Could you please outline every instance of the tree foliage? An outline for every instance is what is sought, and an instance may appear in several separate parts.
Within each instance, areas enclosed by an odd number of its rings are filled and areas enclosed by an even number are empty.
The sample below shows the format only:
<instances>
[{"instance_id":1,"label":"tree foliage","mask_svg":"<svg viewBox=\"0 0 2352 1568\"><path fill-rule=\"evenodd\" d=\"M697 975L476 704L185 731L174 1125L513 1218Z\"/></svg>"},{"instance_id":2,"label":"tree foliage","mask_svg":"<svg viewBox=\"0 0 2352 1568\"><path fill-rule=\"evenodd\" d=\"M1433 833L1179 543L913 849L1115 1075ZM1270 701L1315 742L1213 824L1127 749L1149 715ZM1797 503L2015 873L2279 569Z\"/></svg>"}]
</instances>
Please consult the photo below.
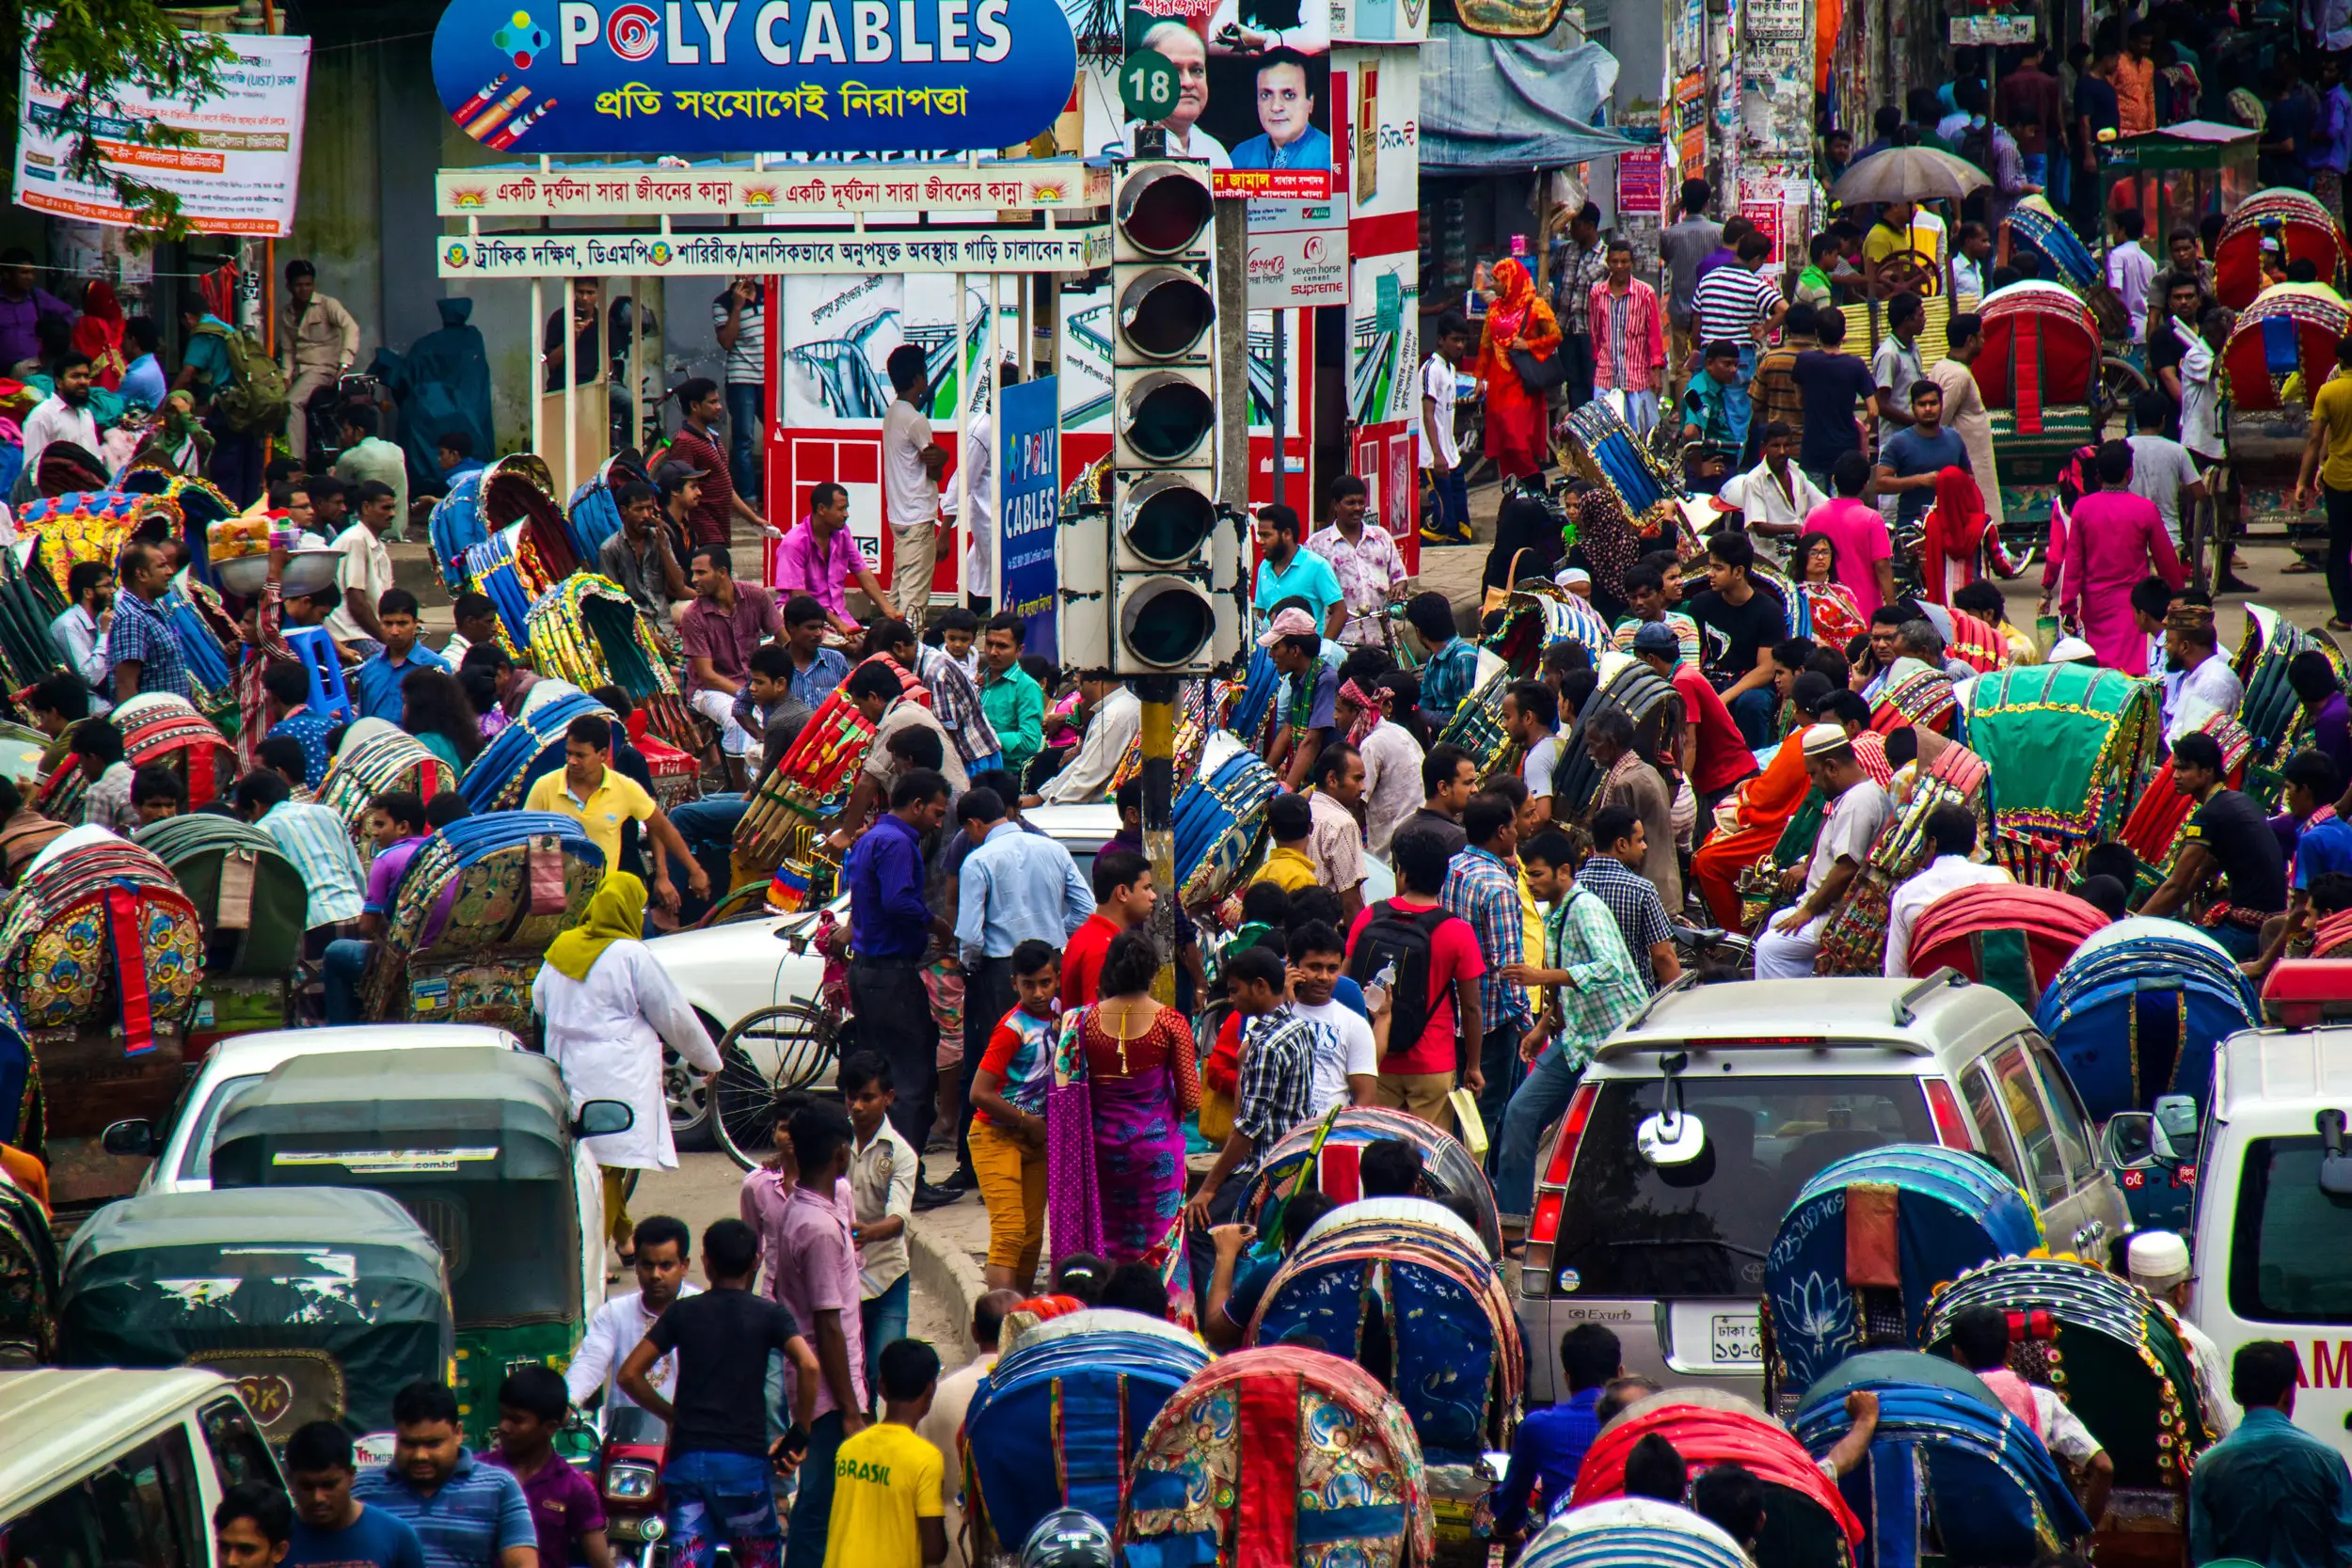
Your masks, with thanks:
<instances>
[{"instance_id":1,"label":"tree foliage","mask_svg":"<svg viewBox=\"0 0 2352 1568\"><path fill-rule=\"evenodd\" d=\"M218 90L220 69L235 57L226 43L216 37L184 32L155 0L53 0L45 10L29 13L17 6L0 6L0 37L6 37L18 68L8 71L0 92L11 135L21 119L24 71L47 89L64 93L60 130L67 150L66 172L82 181L105 180L146 237L178 239L188 233L177 196L106 162L108 145L158 150L186 146L195 139L184 131L124 113L124 95L189 100Z\"/></svg>"}]
</instances>

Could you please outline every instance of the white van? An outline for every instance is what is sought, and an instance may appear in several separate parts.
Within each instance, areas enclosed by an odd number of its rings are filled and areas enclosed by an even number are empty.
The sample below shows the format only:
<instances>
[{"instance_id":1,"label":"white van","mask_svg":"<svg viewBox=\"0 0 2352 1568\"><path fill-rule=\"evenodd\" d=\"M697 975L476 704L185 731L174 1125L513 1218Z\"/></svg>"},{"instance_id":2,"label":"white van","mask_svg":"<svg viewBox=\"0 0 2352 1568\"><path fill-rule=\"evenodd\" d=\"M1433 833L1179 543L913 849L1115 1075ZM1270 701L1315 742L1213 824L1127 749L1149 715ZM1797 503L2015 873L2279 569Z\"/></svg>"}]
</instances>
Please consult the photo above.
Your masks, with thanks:
<instances>
[{"instance_id":1,"label":"white van","mask_svg":"<svg viewBox=\"0 0 2352 1568\"><path fill-rule=\"evenodd\" d=\"M2233 1036L2217 1053L2212 1088L2197 1148L2171 1151L2171 1159L2200 1165L2192 1253L2197 1270L2189 1316L2214 1339L2226 1360L2249 1340L2279 1339L2292 1344L2302 1365L2294 1420L2306 1431L2352 1455L2352 1135L2344 1131L2352 1111L2352 1027L2324 1027L2306 1031L2261 1030Z\"/></svg>"},{"instance_id":2,"label":"white van","mask_svg":"<svg viewBox=\"0 0 2352 1568\"><path fill-rule=\"evenodd\" d=\"M40 1370L0 1373L0 1547L8 1564L135 1563L151 1568L207 1568L216 1562L210 1517L229 1488L249 1480L283 1485L278 1466L232 1383L209 1370Z\"/></svg>"}]
</instances>

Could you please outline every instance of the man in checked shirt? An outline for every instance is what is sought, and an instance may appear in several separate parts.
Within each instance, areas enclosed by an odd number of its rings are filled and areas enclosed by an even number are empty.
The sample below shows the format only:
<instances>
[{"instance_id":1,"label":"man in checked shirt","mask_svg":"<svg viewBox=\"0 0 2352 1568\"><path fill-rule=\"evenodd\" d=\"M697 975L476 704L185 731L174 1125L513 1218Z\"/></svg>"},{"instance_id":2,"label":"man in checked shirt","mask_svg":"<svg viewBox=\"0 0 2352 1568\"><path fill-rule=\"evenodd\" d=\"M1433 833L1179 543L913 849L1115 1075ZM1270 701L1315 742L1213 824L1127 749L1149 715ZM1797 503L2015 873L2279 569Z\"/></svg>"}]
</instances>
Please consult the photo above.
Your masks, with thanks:
<instances>
[{"instance_id":1,"label":"man in checked shirt","mask_svg":"<svg viewBox=\"0 0 2352 1568\"><path fill-rule=\"evenodd\" d=\"M1485 968L1480 979L1480 1014L1485 1032L1479 1047L1484 1084L1478 1093L1478 1112L1486 1129L1499 1129L1511 1096L1527 1073L1519 1045L1534 1023L1524 986L1504 980L1504 970L1525 963L1526 931L1514 855L1517 847L1516 805L1502 795L1487 793L1473 798L1464 809L1462 825L1469 843L1449 868L1440 901L1446 911L1467 922L1474 930Z\"/></svg>"},{"instance_id":2,"label":"man in checked shirt","mask_svg":"<svg viewBox=\"0 0 2352 1568\"><path fill-rule=\"evenodd\" d=\"M1599 238L1600 212L1596 204L1588 201L1567 217L1565 245L1556 262L1553 302L1563 339L1560 351L1565 370L1567 405L1573 409L1593 399L1596 360L1590 311L1591 294L1606 275L1606 249Z\"/></svg>"}]
</instances>

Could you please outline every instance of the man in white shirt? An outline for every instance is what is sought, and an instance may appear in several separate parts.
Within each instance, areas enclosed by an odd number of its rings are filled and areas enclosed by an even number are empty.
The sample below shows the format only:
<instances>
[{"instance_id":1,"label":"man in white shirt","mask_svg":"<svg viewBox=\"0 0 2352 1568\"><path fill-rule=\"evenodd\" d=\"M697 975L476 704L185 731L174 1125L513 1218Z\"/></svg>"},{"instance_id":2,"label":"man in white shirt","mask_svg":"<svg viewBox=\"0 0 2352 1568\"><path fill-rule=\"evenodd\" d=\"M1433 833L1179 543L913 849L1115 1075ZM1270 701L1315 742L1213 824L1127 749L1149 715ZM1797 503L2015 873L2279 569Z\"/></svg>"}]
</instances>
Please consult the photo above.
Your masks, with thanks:
<instances>
[{"instance_id":1,"label":"man in white shirt","mask_svg":"<svg viewBox=\"0 0 2352 1568\"><path fill-rule=\"evenodd\" d=\"M2150 292L2157 272L2156 262L2140 241L2145 231L2145 216L2137 207L2110 214L2119 237L2108 253L2105 274L2107 286L2117 293L2128 312L2130 339L2144 342L2146 339Z\"/></svg>"},{"instance_id":2,"label":"man in white shirt","mask_svg":"<svg viewBox=\"0 0 2352 1568\"><path fill-rule=\"evenodd\" d=\"M2165 744L2169 748L2183 736L2200 728L2217 714L2236 715L2244 695L2243 686L2228 659L2219 658L2213 612L2209 607L2177 600L2167 613L2163 637L2167 660L2162 708Z\"/></svg>"},{"instance_id":3,"label":"man in white shirt","mask_svg":"<svg viewBox=\"0 0 2352 1568\"><path fill-rule=\"evenodd\" d=\"M2217 1438L2228 1435L2238 1425L2242 1413L2232 1398L2230 1368L2215 1341L2187 1318L2187 1309L2194 1282L2189 1249L2182 1237L2170 1230L2150 1229L2134 1232L2127 1251L2127 1266L2132 1283L2175 1309L2171 1322L2187 1350L2208 1423Z\"/></svg>"},{"instance_id":4,"label":"man in white shirt","mask_svg":"<svg viewBox=\"0 0 2352 1568\"><path fill-rule=\"evenodd\" d=\"M986 404L969 420L964 441L960 473L941 492L939 506L942 515L950 521L961 521L961 492L968 482L971 502L964 558L964 591L966 600L977 607L993 599L996 536L993 420ZM1019 367L1008 359L997 367L1001 386L1011 386L1019 380Z\"/></svg>"},{"instance_id":5,"label":"man in white shirt","mask_svg":"<svg viewBox=\"0 0 2352 1568\"><path fill-rule=\"evenodd\" d=\"M340 413L344 448L335 463L334 475L355 493L370 480L384 483L393 493L392 521L388 534L396 541L405 542L405 527L408 513L407 457L400 446L380 438L380 416L372 404L354 403Z\"/></svg>"},{"instance_id":6,"label":"man in white shirt","mask_svg":"<svg viewBox=\"0 0 2352 1568\"><path fill-rule=\"evenodd\" d=\"M1909 948L1912 933L1921 912L1945 894L1965 886L2012 881L2010 873L1995 865L1976 863L1968 858L1977 846L1978 825L1974 815L1963 806L1951 802L1932 810L1925 825L1931 858L1896 890L1891 897L1883 974L1889 978L1910 977Z\"/></svg>"},{"instance_id":7,"label":"man in white shirt","mask_svg":"<svg viewBox=\"0 0 2352 1568\"><path fill-rule=\"evenodd\" d=\"M926 354L918 344L903 343L889 354L886 366L896 395L884 418L882 440L882 480L885 515L893 533L893 597L904 619L920 633L930 596L937 546L939 504L938 483L946 467L946 452L936 446L931 424L922 410L930 399Z\"/></svg>"},{"instance_id":8,"label":"man in white shirt","mask_svg":"<svg viewBox=\"0 0 2352 1568\"><path fill-rule=\"evenodd\" d=\"M1441 544L1468 543L1471 537L1466 482L1455 427L1460 368L1476 340L1470 324L1458 312L1449 311L1440 316L1436 329L1435 350L1422 368L1417 428L1418 462L1428 476L1433 494L1433 515L1422 530L1424 542Z\"/></svg>"},{"instance_id":9,"label":"man in white shirt","mask_svg":"<svg viewBox=\"0 0 2352 1568\"><path fill-rule=\"evenodd\" d=\"M36 476L41 453L52 443L63 439L97 456L101 442L89 404L91 392L91 362L87 356L72 350L61 357L55 379L56 391L34 408L22 424L23 472Z\"/></svg>"},{"instance_id":10,"label":"man in white shirt","mask_svg":"<svg viewBox=\"0 0 2352 1568\"><path fill-rule=\"evenodd\" d=\"M1504 731L1519 748L1523 760L1520 771L1538 825L1550 823L1553 790L1552 782L1560 748L1558 695L1551 688L1534 680L1514 683L1502 698L1502 718Z\"/></svg>"},{"instance_id":11,"label":"man in white shirt","mask_svg":"<svg viewBox=\"0 0 2352 1568\"><path fill-rule=\"evenodd\" d=\"M104 562L86 561L74 563L69 572L67 587L72 605L51 623L52 635L67 657L67 667L91 688L91 712L106 712L112 705L106 696L113 685L105 641L112 623L116 581L113 570Z\"/></svg>"},{"instance_id":12,"label":"man in white shirt","mask_svg":"<svg viewBox=\"0 0 2352 1568\"><path fill-rule=\"evenodd\" d=\"M1334 726L1343 734L1349 733L1367 710L1378 709L1373 724L1355 744L1364 768L1363 809L1367 848L1372 855L1385 861L1395 833L1422 805L1426 794L1421 775L1425 752L1410 731L1384 717L1391 693L1376 687L1369 689L1343 678L1334 703Z\"/></svg>"},{"instance_id":13,"label":"man in white shirt","mask_svg":"<svg viewBox=\"0 0 2352 1568\"><path fill-rule=\"evenodd\" d=\"M1293 1012L1320 1025L1311 1061L1311 1111L1318 1116L1340 1104L1372 1105L1378 1069L1375 1037L1369 1022L1354 1009L1333 1000L1335 985L1346 963L1344 940L1336 928L1320 921L1309 921L1291 931L1287 942Z\"/></svg>"},{"instance_id":14,"label":"man in white shirt","mask_svg":"<svg viewBox=\"0 0 2352 1568\"><path fill-rule=\"evenodd\" d=\"M357 648L363 657L373 656L385 642L376 609L381 596L394 585L389 553L381 540L395 521L395 499L390 487L377 481L367 481L358 487L357 517L335 541L337 583L342 592L342 604L326 622L335 641Z\"/></svg>"},{"instance_id":15,"label":"man in white shirt","mask_svg":"<svg viewBox=\"0 0 2352 1568\"><path fill-rule=\"evenodd\" d=\"M1082 673L1079 684L1083 700L1093 712L1074 758L1044 784L1039 795L1023 799L1023 805L1097 803L1108 798L1110 782L1127 750L1140 733L1141 703L1125 683L1104 669Z\"/></svg>"},{"instance_id":16,"label":"man in white shirt","mask_svg":"<svg viewBox=\"0 0 2352 1568\"><path fill-rule=\"evenodd\" d=\"M2232 318L2226 309L2216 307L2206 312L2197 330L2176 319L2167 323L2183 347L2179 369L2181 383L2181 445L2202 465L2222 462L2225 452L2221 425L2217 340L2226 341Z\"/></svg>"},{"instance_id":17,"label":"man in white shirt","mask_svg":"<svg viewBox=\"0 0 2352 1568\"><path fill-rule=\"evenodd\" d=\"M1718 513L1739 513L1763 563L1777 570L1785 562L1788 543L1804 531L1807 515L1829 500L1793 461L1798 439L1786 422L1775 420L1765 423L1761 435L1762 460L1756 467L1728 480L1711 501Z\"/></svg>"},{"instance_id":18,"label":"man in white shirt","mask_svg":"<svg viewBox=\"0 0 2352 1568\"><path fill-rule=\"evenodd\" d=\"M609 1298L591 1314L580 1342L564 1370L565 1386L574 1407L583 1407L599 1390L605 1394L607 1409L635 1404L614 1381L613 1373L652 1325L676 1299L700 1293L701 1288L687 1280L691 1238L685 1223L669 1215L654 1215L638 1222L631 1236L639 1291ZM647 1379L665 1399L674 1398L677 1365L674 1354L658 1359Z\"/></svg>"},{"instance_id":19,"label":"man in white shirt","mask_svg":"<svg viewBox=\"0 0 2352 1568\"><path fill-rule=\"evenodd\" d=\"M2133 455L2129 491L2154 503L2168 531L2179 542L2181 498L2185 492L2193 503L2206 500L2208 492L2200 467L2184 445L2159 434L2171 410L2161 393L2145 393L2134 404L2140 433L2126 437Z\"/></svg>"},{"instance_id":20,"label":"man in white shirt","mask_svg":"<svg viewBox=\"0 0 2352 1568\"><path fill-rule=\"evenodd\" d=\"M1811 978L1822 929L1833 909L1863 864L1891 810L1890 797L1862 769L1846 729L1836 723L1818 723L1803 733L1802 741L1808 775L1831 805L1803 876L1804 895L1794 907L1773 917L1754 946L1756 979Z\"/></svg>"},{"instance_id":21,"label":"man in white shirt","mask_svg":"<svg viewBox=\"0 0 2352 1568\"><path fill-rule=\"evenodd\" d=\"M1232 168L1229 150L1197 124L1208 101L1207 47L1202 36L1185 22L1170 18L1147 27L1138 47L1163 55L1175 69L1178 82L1178 103L1162 123L1168 134L1168 151L1170 156L1205 160L1213 170ZM1135 154L1136 135L1141 122L1130 121L1122 129L1122 144L1129 156Z\"/></svg>"}]
</instances>

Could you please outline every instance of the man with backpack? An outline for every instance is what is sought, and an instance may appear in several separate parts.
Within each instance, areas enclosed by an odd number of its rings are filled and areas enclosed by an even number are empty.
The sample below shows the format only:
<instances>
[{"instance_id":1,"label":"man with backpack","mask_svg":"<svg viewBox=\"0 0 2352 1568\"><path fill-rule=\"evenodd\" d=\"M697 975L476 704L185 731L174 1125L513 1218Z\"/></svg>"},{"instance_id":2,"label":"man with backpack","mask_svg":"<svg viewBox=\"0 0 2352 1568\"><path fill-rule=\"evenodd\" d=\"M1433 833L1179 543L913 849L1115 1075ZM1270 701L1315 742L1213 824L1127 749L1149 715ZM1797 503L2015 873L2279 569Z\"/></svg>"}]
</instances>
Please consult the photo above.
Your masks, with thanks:
<instances>
[{"instance_id":1,"label":"man with backpack","mask_svg":"<svg viewBox=\"0 0 2352 1568\"><path fill-rule=\"evenodd\" d=\"M1388 1044L1375 1083L1375 1104L1406 1111L1449 1132L1454 1120L1447 1098L1458 1083L1476 1093L1484 1085L1476 1046L1484 1038L1479 983L1486 969L1473 927L1440 906L1451 857L1444 840L1434 830L1415 824L1400 832L1390 849L1400 885L1394 897L1370 905L1356 918L1349 934L1349 974L1367 988L1386 973L1391 1000Z\"/></svg>"},{"instance_id":2,"label":"man with backpack","mask_svg":"<svg viewBox=\"0 0 2352 1568\"><path fill-rule=\"evenodd\" d=\"M192 297L180 311L186 347L173 390L187 390L198 403L215 443L206 476L243 509L261 498L266 440L283 427L290 405L284 372L253 337L205 309L199 297Z\"/></svg>"}]
</instances>

